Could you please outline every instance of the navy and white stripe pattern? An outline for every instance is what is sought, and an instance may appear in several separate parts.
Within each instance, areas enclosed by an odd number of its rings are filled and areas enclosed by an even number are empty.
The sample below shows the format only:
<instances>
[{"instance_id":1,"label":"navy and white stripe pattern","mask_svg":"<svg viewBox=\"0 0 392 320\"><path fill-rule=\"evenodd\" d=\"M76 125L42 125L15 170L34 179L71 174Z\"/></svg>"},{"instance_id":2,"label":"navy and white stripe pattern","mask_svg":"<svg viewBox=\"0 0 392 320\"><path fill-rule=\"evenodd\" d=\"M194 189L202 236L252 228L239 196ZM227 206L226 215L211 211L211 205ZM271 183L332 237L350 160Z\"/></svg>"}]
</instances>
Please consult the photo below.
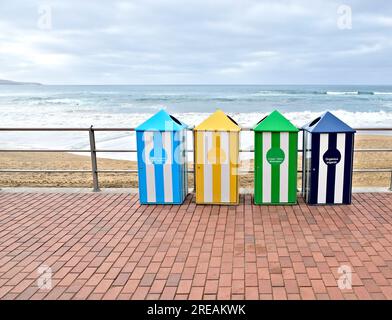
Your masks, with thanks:
<instances>
[{"instance_id":1,"label":"navy and white stripe pattern","mask_svg":"<svg viewBox=\"0 0 392 320\"><path fill-rule=\"evenodd\" d=\"M304 133L311 136L311 141L309 136L305 137L305 141L310 141L311 147L311 151L305 151L305 163L304 167L305 179L303 188L306 201L311 204L351 204L352 182L353 154L354 133L312 133L314 134ZM309 143L305 143L304 146L306 148ZM312 168L307 167L309 163ZM310 155L310 162L307 161Z\"/></svg>"}]
</instances>

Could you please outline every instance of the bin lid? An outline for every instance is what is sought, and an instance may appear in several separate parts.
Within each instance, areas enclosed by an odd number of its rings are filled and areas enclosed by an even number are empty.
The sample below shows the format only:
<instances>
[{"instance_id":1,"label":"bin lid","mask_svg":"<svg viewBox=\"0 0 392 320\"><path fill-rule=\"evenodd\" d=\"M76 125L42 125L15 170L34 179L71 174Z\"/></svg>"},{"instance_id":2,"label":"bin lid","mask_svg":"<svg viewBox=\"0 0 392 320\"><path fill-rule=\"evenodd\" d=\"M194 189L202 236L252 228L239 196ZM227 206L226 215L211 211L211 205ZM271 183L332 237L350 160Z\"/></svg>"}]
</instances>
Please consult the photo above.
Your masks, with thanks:
<instances>
[{"instance_id":1,"label":"bin lid","mask_svg":"<svg viewBox=\"0 0 392 320\"><path fill-rule=\"evenodd\" d=\"M351 133L357 132L349 126L330 112L328 111L319 117L313 120L313 121L302 127L305 131L316 133L346 133L353 132Z\"/></svg>"},{"instance_id":2,"label":"bin lid","mask_svg":"<svg viewBox=\"0 0 392 320\"><path fill-rule=\"evenodd\" d=\"M275 110L270 114L262 119L254 126L253 130L257 132L297 132L300 130L295 126L280 113L279 111Z\"/></svg>"},{"instance_id":3,"label":"bin lid","mask_svg":"<svg viewBox=\"0 0 392 320\"><path fill-rule=\"evenodd\" d=\"M188 126L177 119L171 115L169 115L166 111L162 109L136 128L135 131L178 131L186 129Z\"/></svg>"},{"instance_id":4,"label":"bin lid","mask_svg":"<svg viewBox=\"0 0 392 320\"><path fill-rule=\"evenodd\" d=\"M218 110L211 115L205 120L193 129L196 131L233 131L237 132L240 131L240 128L236 122L222 111L218 109Z\"/></svg>"}]
</instances>

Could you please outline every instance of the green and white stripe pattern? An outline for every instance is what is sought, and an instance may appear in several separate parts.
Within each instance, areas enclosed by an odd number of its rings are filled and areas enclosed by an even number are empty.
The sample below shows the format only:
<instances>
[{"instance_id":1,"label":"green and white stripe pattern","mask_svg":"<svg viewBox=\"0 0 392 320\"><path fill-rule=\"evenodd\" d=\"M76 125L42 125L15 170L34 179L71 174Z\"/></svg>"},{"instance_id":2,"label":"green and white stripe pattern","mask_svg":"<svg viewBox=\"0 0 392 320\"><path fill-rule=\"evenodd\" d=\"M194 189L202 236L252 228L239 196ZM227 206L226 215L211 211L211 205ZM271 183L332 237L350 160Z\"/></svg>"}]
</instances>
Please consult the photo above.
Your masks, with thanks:
<instances>
[{"instance_id":1,"label":"green and white stripe pattern","mask_svg":"<svg viewBox=\"0 0 392 320\"><path fill-rule=\"evenodd\" d=\"M255 204L273 204L296 203L297 176L297 144L298 134L295 132L256 132L255 138Z\"/></svg>"}]
</instances>

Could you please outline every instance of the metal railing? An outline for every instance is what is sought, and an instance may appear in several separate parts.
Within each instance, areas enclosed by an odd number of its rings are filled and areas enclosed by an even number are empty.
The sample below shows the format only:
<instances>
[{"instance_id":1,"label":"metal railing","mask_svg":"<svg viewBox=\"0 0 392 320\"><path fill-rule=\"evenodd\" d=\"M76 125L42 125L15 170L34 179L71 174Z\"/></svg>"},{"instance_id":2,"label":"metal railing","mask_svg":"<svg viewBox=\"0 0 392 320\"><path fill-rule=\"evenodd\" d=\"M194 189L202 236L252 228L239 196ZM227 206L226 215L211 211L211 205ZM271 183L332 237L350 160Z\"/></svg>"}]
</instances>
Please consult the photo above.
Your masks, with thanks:
<instances>
[{"instance_id":1,"label":"metal railing","mask_svg":"<svg viewBox=\"0 0 392 320\"><path fill-rule=\"evenodd\" d=\"M137 169L98 169L97 153L107 152L108 153L136 153L136 149L96 149L95 132L113 132L117 131L128 132L135 132L135 128L95 128L92 126L88 128L0 128L0 132L14 131L21 132L30 132L34 131L41 132L88 132L89 136L89 149L0 149L0 152L40 152L44 153L53 152L65 152L90 153L91 165L91 170L83 169L0 169L0 173L91 173L93 181L93 191L100 191L99 182L99 173L137 173ZM391 173L390 190L392 190L392 168L371 168L367 169L354 169L354 172L367 173L373 172L384 173ZM375 149L354 149L354 152L378 153L381 152L392 152L392 149L386 149L379 148ZM373 132L392 131L392 128L356 128L357 131ZM239 170L240 173L247 174L252 174L254 170ZM254 149L240 149L239 152L254 152ZM240 131L252 131L252 128L244 127ZM193 149L185 151L188 153L193 153ZM188 173L194 173L194 170L188 170ZM302 169L297 172L302 174ZM300 148L297 152L303 152ZM189 131L193 131L190 127Z\"/></svg>"}]
</instances>

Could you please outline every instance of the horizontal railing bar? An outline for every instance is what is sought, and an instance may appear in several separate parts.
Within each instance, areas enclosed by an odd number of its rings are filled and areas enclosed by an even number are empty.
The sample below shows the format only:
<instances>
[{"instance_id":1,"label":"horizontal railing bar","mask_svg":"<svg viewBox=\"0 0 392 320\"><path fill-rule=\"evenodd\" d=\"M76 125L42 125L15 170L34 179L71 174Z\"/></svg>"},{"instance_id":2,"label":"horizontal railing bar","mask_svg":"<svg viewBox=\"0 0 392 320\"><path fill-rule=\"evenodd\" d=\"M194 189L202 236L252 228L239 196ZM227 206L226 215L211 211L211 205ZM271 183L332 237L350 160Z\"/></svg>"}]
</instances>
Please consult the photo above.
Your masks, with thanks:
<instances>
[{"instance_id":1,"label":"horizontal railing bar","mask_svg":"<svg viewBox=\"0 0 392 320\"><path fill-rule=\"evenodd\" d=\"M91 129L87 128L63 128L59 127L57 128L0 128L0 131L88 131Z\"/></svg>"},{"instance_id":2,"label":"horizontal railing bar","mask_svg":"<svg viewBox=\"0 0 392 320\"><path fill-rule=\"evenodd\" d=\"M91 172L91 170L87 170L83 169L78 170L66 169L68 170L57 169L59 170L54 169L50 169L46 170L42 169L0 169L0 173L13 173L11 172L20 173L84 173ZM104 169L96 171L99 173L138 173L137 169ZM367 173L373 172L388 173L392 172L392 168L390 169L384 168L376 169L353 169L354 172L364 173L369 172ZM245 173L250 174L255 172L252 170L239 170L239 173ZM194 170L188 170L187 173L194 173ZM302 170L298 170L297 173L302 173Z\"/></svg>"},{"instance_id":3,"label":"horizontal railing bar","mask_svg":"<svg viewBox=\"0 0 392 320\"><path fill-rule=\"evenodd\" d=\"M359 131L391 131L392 129L392 128L353 128L354 130Z\"/></svg>"},{"instance_id":4,"label":"horizontal railing bar","mask_svg":"<svg viewBox=\"0 0 392 320\"><path fill-rule=\"evenodd\" d=\"M122 153L127 153L125 152L134 153L138 151L135 149L97 149L94 151L99 152L105 152Z\"/></svg>"},{"instance_id":5,"label":"horizontal railing bar","mask_svg":"<svg viewBox=\"0 0 392 320\"><path fill-rule=\"evenodd\" d=\"M0 172L7 173L55 173L91 173L91 169L79 169L81 170L74 169L76 170L68 169L0 169Z\"/></svg>"},{"instance_id":6,"label":"horizontal railing bar","mask_svg":"<svg viewBox=\"0 0 392 320\"><path fill-rule=\"evenodd\" d=\"M4 127L6 128L0 128L0 131L88 131L91 129L89 128L69 128L65 127L51 128L33 128L35 127L27 128L26 128ZM93 127L93 131L126 131L131 132L135 131L135 128L101 128L97 127L97 128ZM374 128L370 128L364 127L366 128L354 128L354 130L361 131L392 131L392 128L382 128L378 127ZM253 128L247 127L243 127L242 126L241 131L253 131ZM193 128L187 128L188 131L193 131ZM301 131L304 129L300 128L298 129Z\"/></svg>"},{"instance_id":7,"label":"horizontal railing bar","mask_svg":"<svg viewBox=\"0 0 392 320\"><path fill-rule=\"evenodd\" d=\"M119 131L132 132L136 131L135 128L97 128L93 127L93 130L96 131Z\"/></svg>"},{"instance_id":8,"label":"horizontal railing bar","mask_svg":"<svg viewBox=\"0 0 392 320\"><path fill-rule=\"evenodd\" d=\"M56 169L47 169L49 170L41 169L0 169L0 173L91 173L91 170L86 170L82 169L78 170L66 169L68 170ZM104 169L100 170L97 170L98 173L135 173L139 172L135 169ZM186 172L190 173L193 173L193 170L189 170Z\"/></svg>"},{"instance_id":9,"label":"horizontal railing bar","mask_svg":"<svg viewBox=\"0 0 392 320\"><path fill-rule=\"evenodd\" d=\"M87 150L69 149L0 149L0 152L91 152L91 150ZM97 152L110 152L114 153L137 152L137 150L135 149L98 149L94 151ZM189 153L193 153L193 150L185 150L185 152ZM241 151L240 149L240 152L247 152L247 150Z\"/></svg>"},{"instance_id":10,"label":"horizontal railing bar","mask_svg":"<svg viewBox=\"0 0 392 320\"><path fill-rule=\"evenodd\" d=\"M375 149L377 148L373 149L355 149L354 147L354 152L392 152L392 149ZM298 152L303 152L303 149L298 149ZM311 150L306 150L309 151Z\"/></svg>"},{"instance_id":11,"label":"horizontal railing bar","mask_svg":"<svg viewBox=\"0 0 392 320\"><path fill-rule=\"evenodd\" d=\"M82 150L74 149L0 149L0 152L91 152L91 150L86 150L80 149ZM120 153L124 153L128 152L133 153L138 151L135 149L97 149L96 152ZM392 152L392 149L354 149L354 152ZM240 149L239 152L253 152L256 150L252 149ZM189 153L193 153L193 150L185 150L185 152ZM303 150L298 148L298 152L302 152Z\"/></svg>"},{"instance_id":12,"label":"horizontal railing bar","mask_svg":"<svg viewBox=\"0 0 392 320\"><path fill-rule=\"evenodd\" d=\"M367 173L373 172L388 173L392 172L392 168L390 169L385 168L381 168L381 169L376 168L374 169L353 169L353 172L364 173L369 172ZM239 170L240 173L246 173L250 174L251 172L253 175L254 171L252 170ZM297 173L303 173L303 171L301 170L297 170Z\"/></svg>"},{"instance_id":13,"label":"horizontal railing bar","mask_svg":"<svg viewBox=\"0 0 392 320\"><path fill-rule=\"evenodd\" d=\"M139 171L136 169L103 169L96 172L101 173L136 173ZM187 170L187 173L194 173L194 171L192 170Z\"/></svg>"},{"instance_id":14,"label":"horizontal railing bar","mask_svg":"<svg viewBox=\"0 0 392 320\"><path fill-rule=\"evenodd\" d=\"M353 172L383 172L385 173L392 172L392 168L390 169L353 169Z\"/></svg>"},{"instance_id":15,"label":"horizontal railing bar","mask_svg":"<svg viewBox=\"0 0 392 320\"><path fill-rule=\"evenodd\" d=\"M354 147L354 152L392 152L392 149L355 149Z\"/></svg>"},{"instance_id":16,"label":"horizontal railing bar","mask_svg":"<svg viewBox=\"0 0 392 320\"><path fill-rule=\"evenodd\" d=\"M132 132L136 131L136 128L105 128L93 127L93 130L96 131L127 131ZM193 131L193 127L189 127L185 129L188 131Z\"/></svg>"},{"instance_id":17,"label":"horizontal railing bar","mask_svg":"<svg viewBox=\"0 0 392 320\"><path fill-rule=\"evenodd\" d=\"M37 152L41 153L50 152L92 152L89 150L83 150L65 149L0 149L0 152Z\"/></svg>"},{"instance_id":18,"label":"horizontal railing bar","mask_svg":"<svg viewBox=\"0 0 392 320\"><path fill-rule=\"evenodd\" d=\"M136 173L139 171L136 169L103 169L96 171L99 173L117 173L115 172L120 173Z\"/></svg>"}]
</instances>

